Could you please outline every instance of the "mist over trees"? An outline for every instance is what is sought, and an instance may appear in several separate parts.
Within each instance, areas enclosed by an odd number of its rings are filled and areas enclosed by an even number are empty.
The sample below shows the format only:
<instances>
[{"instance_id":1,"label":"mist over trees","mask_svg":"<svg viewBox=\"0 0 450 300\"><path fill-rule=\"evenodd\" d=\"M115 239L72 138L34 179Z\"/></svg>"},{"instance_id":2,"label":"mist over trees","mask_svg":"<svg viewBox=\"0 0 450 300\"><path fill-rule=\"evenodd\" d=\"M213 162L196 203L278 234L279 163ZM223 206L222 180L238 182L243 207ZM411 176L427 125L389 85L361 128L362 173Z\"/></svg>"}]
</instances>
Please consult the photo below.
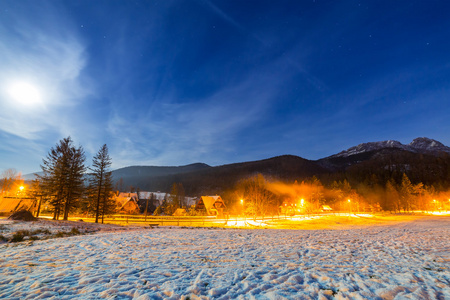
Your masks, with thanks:
<instances>
[{"instance_id":1,"label":"mist over trees","mask_svg":"<svg viewBox=\"0 0 450 300\"><path fill-rule=\"evenodd\" d=\"M268 187L268 183L262 174L257 174L257 175L244 179L238 182L236 188L236 195L239 195L238 199L243 202L241 204L245 213L246 214L253 217L255 220L257 216L264 216L270 213L276 212L278 208L279 202L277 197Z\"/></svg>"},{"instance_id":2,"label":"mist over trees","mask_svg":"<svg viewBox=\"0 0 450 300\"><path fill-rule=\"evenodd\" d=\"M400 213L418 211L425 212L450 209L450 192L446 190L438 190L432 185L425 185L421 182L413 184L405 173L399 182L393 179L388 180L385 185L377 184L357 183L354 187L345 179L341 181L333 181L325 186L316 176L300 182L279 181L272 179L268 179L261 174L257 174L242 180L232 189L223 194L223 198L234 213L255 217L260 216L282 214L309 214L324 211L324 205L329 205L334 211L342 211L355 213L385 211Z\"/></svg>"},{"instance_id":3,"label":"mist over trees","mask_svg":"<svg viewBox=\"0 0 450 300\"><path fill-rule=\"evenodd\" d=\"M112 189L128 192L144 190L169 192L158 211L169 216L180 208L189 208L183 203L185 196L198 197L205 195L220 195L231 213L245 213L251 217L278 214L283 206L289 206L303 213L313 213L323 210L323 205L329 205L333 210L358 212L382 210L396 212L427 211L450 208L450 157L448 153L427 154L410 152L397 149L384 149L347 157L333 158L329 160L310 161L294 156L287 155L264 160L213 167L197 164L181 167L150 167L142 174L139 167L130 167L121 169L123 174L136 173L125 181L116 174L116 183L112 180L111 161L107 146L103 145L95 156L90 168L86 167L83 147L75 147L70 137L62 140L49 151L42 164L43 175L28 188L28 196L47 204L45 210L52 212L55 219L66 218L72 213L94 216L97 223L106 215L115 211ZM2 195L17 196L17 189L23 181L18 173L11 169L4 172L0 185ZM157 175L159 171L163 172L162 176Z\"/></svg>"},{"instance_id":4,"label":"mist over trees","mask_svg":"<svg viewBox=\"0 0 450 300\"><path fill-rule=\"evenodd\" d=\"M14 169L7 169L1 174L0 183L0 195L4 196L8 196L9 194L18 192L19 188L23 183L24 181L20 173L19 173Z\"/></svg>"}]
</instances>

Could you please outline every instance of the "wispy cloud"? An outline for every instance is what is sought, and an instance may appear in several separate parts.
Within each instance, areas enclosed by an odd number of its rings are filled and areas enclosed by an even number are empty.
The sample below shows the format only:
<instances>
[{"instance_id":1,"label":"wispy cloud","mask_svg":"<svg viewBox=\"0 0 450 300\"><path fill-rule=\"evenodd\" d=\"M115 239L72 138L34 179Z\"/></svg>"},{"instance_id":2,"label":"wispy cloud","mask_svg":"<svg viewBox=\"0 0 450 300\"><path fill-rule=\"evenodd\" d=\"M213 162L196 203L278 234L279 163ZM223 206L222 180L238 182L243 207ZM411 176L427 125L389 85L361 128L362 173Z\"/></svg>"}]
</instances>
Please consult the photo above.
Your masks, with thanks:
<instances>
[{"instance_id":1,"label":"wispy cloud","mask_svg":"<svg viewBox=\"0 0 450 300\"><path fill-rule=\"evenodd\" d=\"M17 168L27 168L38 169L39 165L23 167L27 161L24 157L29 155L30 149L34 149L34 155L45 153L42 149L47 149L54 145L46 145L50 141L56 141L69 133L65 130L70 124L67 112L75 112L85 96L92 93L90 85L83 80L82 73L87 61L85 47L77 34L75 27L70 21L67 12L60 7L49 2L10 2L6 1L1 4L3 11L0 20L0 66L0 129L5 138L2 142L5 147L13 147ZM25 83L33 87L37 90L39 101L24 102L18 101L10 92L12 84Z\"/></svg>"},{"instance_id":2,"label":"wispy cloud","mask_svg":"<svg viewBox=\"0 0 450 300\"><path fill-rule=\"evenodd\" d=\"M238 151L241 146L238 141L238 136L259 122L267 118L277 98L284 77L274 75L273 64L250 73L247 78L237 85L223 86L213 94L193 102L181 103L172 98L172 93L168 92L168 96L156 100L132 114L125 114L118 109L111 117L108 124L109 133L115 137L116 150L122 164L139 161L143 164L183 164L191 162L204 161L214 164L224 162L231 153Z\"/></svg>"},{"instance_id":3,"label":"wispy cloud","mask_svg":"<svg viewBox=\"0 0 450 300\"><path fill-rule=\"evenodd\" d=\"M2 42L0 46L0 63L2 67L0 71L0 101L2 108L0 112L0 129L10 134L29 139L38 139L43 131L49 130L58 132L65 120L60 118L59 109L72 109L89 91L85 83L81 81L80 75L86 63L84 47L73 31L73 27L56 8L35 3L24 4L8 11L8 16L0 21L0 31L2 35ZM30 103L26 105L16 102L8 93L8 87L15 82L26 82L36 87L40 95L41 103Z\"/></svg>"}]
</instances>

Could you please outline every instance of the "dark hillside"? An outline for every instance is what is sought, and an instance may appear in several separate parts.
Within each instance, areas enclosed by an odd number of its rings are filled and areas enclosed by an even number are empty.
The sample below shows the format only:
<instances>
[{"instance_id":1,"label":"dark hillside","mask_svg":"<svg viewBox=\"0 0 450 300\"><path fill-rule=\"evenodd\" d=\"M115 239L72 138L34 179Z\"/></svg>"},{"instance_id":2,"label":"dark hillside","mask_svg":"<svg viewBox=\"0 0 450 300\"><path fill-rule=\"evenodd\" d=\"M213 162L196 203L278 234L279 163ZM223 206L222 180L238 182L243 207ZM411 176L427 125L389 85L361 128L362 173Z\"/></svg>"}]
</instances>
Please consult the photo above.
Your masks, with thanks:
<instances>
[{"instance_id":1,"label":"dark hillside","mask_svg":"<svg viewBox=\"0 0 450 300\"><path fill-rule=\"evenodd\" d=\"M327 172L328 171L316 163L296 156L289 155L285 155L264 160L232 164L207 168L187 173L180 173L167 176L163 176L148 178L141 177L134 184L142 190L163 191L169 191L171 186L175 182L179 182L183 184L187 195L194 196L204 194L211 194L220 193L225 190L232 189L239 180L259 173L269 178L288 181L301 180Z\"/></svg>"},{"instance_id":2,"label":"dark hillside","mask_svg":"<svg viewBox=\"0 0 450 300\"><path fill-rule=\"evenodd\" d=\"M113 171L113 180L116 182L121 181L122 188L126 190L131 186L138 187L140 182L147 182L151 178L172 175L178 174L187 173L199 170L207 169L211 168L209 165L201 163L189 164L191 165L173 167L167 166L160 167L158 166L132 166L119 169Z\"/></svg>"}]
</instances>

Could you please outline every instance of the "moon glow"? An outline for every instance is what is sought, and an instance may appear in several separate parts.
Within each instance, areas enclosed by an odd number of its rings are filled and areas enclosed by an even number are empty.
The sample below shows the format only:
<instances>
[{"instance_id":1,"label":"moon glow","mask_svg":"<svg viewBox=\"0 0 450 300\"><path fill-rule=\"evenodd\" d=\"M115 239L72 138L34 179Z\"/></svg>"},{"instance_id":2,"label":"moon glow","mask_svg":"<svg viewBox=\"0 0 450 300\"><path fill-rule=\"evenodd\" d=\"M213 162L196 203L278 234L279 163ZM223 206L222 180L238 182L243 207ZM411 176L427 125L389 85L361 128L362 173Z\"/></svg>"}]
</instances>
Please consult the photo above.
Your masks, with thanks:
<instances>
[{"instance_id":1,"label":"moon glow","mask_svg":"<svg viewBox=\"0 0 450 300\"><path fill-rule=\"evenodd\" d=\"M38 88L34 85L27 82L19 81L11 84L8 89L8 93L11 98L15 101L21 104L28 105L32 105L37 104L41 102L41 94Z\"/></svg>"}]
</instances>

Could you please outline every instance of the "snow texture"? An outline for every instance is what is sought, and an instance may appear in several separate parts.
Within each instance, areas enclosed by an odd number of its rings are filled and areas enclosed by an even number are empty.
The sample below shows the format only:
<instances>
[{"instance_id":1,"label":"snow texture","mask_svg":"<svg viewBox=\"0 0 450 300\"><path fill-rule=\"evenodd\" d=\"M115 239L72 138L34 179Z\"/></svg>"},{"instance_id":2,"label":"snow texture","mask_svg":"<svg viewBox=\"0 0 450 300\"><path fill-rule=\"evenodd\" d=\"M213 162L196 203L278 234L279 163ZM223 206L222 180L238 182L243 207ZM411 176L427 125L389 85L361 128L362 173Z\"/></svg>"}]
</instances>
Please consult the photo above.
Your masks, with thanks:
<instances>
[{"instance_id":1,"label":"snow texture","mask_svg":"<svg viewBox=\"0 0 450 300\"><path fill-rule=\"evenodd\" d=\"M450 255L450 217L433 217L412 222L345 230L254 230L160 227L156 229L144 229L116 232L103 232L91 235L13 244L0 244L0 298L15 299L184 299L450 299L450 275L449 271Z\"/></svg>"}]
</instances>

